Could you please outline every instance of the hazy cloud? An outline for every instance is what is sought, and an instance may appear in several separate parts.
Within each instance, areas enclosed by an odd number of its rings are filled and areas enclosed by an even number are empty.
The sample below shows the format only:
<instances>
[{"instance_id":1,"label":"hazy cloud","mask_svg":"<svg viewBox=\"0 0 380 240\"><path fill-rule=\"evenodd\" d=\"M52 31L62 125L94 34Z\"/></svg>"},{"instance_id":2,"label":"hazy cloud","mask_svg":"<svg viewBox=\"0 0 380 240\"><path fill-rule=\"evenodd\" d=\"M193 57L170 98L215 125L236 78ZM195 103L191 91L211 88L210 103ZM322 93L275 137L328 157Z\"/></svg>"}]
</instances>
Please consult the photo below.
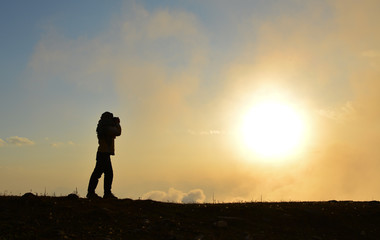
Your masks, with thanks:
<instances>
[{"instance_id":1,"label":"hazy cloud","mask_svg":"<svg viewBox=\"0 0 380 240\"><path fill-rule=\"evenodd\" d=\"M14 137L10 137L6 139L6 142L10 145L22 146L27 145L34 145L35 143L31 140L27 138L23 137L13 136Z\"/></svg>"},{"instance_id":2,"label":"hazy cloud","mask_svg":"<svg viewBox=\"0 0 380 240\"><path fill-rule=\"evenodd\" d=\"M183 196L182 201L184 203L203 203L206 197L203 191L204 190L199 189L195 189L190 191Z\"/></svg>"},{"instance_id":3,"label":"hazy cloud","mask_svg":"<svg viewBox=\"0 0 380 240\"><path fill-rule=\"evenodd\" d=\"M128 123L130 141L122 154L153 166L150 173L144 165L140 178L163 173L153 168L177 165L169 177L180 175L176 180L184 179L206 185L210 189L219 188L218 201L239 196L248 200L259 199L262 193L265 200L272 200L344 198L349 197L358 199L371 196L378 189L380 165L377 160L379 155L380 89L379 53L380 33L378 29L380 5L379 1L278 1L270 17L258 18L247 9L239 18L239 23L233 39L237 42L217 48L207 38L215 32L206 32L194 13L170 9L170 8L148 11L139 5L129 6L121 16L116 17L108 29L93 38L81 37L74 39L64 36L54 30L45 34L37 46L29 65L35 72L35 78L45 82L60 79L100 92L107 87L114 86L121 99L119 104L129 114ZM310 117L313 135L303 155L287 168L255 164L249 155L247 163L243 163L232 145L209 144L207 136L196 142L170 135L171 130L181 129L182 133L191 128L186 135L213 135L223 137L226 127L236 125L236 117L257 98L272 94L267 89L282 92L288 100L300 106ZM154 191L144 194L143 199L178 202L202 202L206 197L201 189L184 192L171 188L167 191ZM186 164L202 172L196 176L186 168ZM222 57L229 61L213 65ZM223 55L233 45L233 54ZM223 34L230 33L222 22ZM232 167L241 166L243 174ZM212 39L223 39L224 35L219 35ZM161 160L153 165L151 159ZM238 4L227 2L238 8ZM215 178L213 183L207 178ZM201 175L208 177L200 180Z\"/></svg>"},{"instance_id":4,"label":"hazy cloud","mask_svg":"<svg viewBox=\"0 0 380 240\"><path fill-rule=\"evenodd\" d=\"M75 145L75 143L71 141L67 141L69 142L54 142L50 143L51 146L56 148L56 147L71 146Z\"/></svg>"},{"instance_id":5,"label":"hazy cloud","mask_svg":"<svg viewBox=\"0 0 380 240\"><path fill-rule=\"evenodd\" d=\"M219 135L225 133L219 130L211 130L197 131L190 129L187 130L188 134L193 135Z\"/></svg>"},{"instance_id":6,"label":"hazy cloud","mask_svg":"<svg viewBox=\"0 0 380 240\"><path fill-rule=\"evenodd\" d=\"M266 21L253 21L252 28L257 27L254 34L249 31L243 32L241 52L226 70L226 90L224 95L242 104L249 102L260 94L261 88L281 90L287 94L288 100L298 103L307 112L313 132L308 147L303 155L297 160L300 166L293 169L283 168L265 172L253 177L246 177L246 183L242 182L236 185L242 188L236 195L246 192L254 185L257 189L256 196L262 193L266 199L315 199L340 198L369 199L378 187L378 176L375 172L380 169L378 162L379 151L375 143L379 142L380 103L380 64L379 51L380 35L378 29L380 3L376 1L349 1L297 1L298 11L291 14L284 9L279 15ZM271 91L264 91L264 96L270 95ZM242 26L243 31L249 29Z\"/></svg>"},{"instance_id":7,"label":"hazy cloud","mask_svg":"<svg viewBox=\"0 0 380 240\"><path fill-rule=\"evenodd\" d=\"M167 202L186 203L202 203L207 198L201 189L196 189L192 190L187 193L185 193L179 190L173 189L175 188L171 188L167 191L169 192L157 191L152 191L147 193L143 195L142 199L149 199L159 201Z\"/></svg>"},{"instance_id":8,"label":"hazy cloud","mask_svg":"<svg viewBox=\"0 0 380 240\"><path fill-rule=\"evenodd\" d=\"M355 116L357 111L356 110L353 105L352 102L347 102L345 105L337 109L322 109L318 111L319 114L324 117L334 120L338 122L343 122L348 120L352 120Z\"/></svg>"},{"instance_id":9,"label":"hazy cloud","mask_svg":"<svg viewBox=\"0 0 380 240\"><path fill-rule=\"evenodd\" d=\"M380 57L380 51L376 50L366 50L368 51L363 51L362 54L363 57L367 57L372 58Z\"/></svg>"},{"instance_id":10,"label":"hazy cloud","mask_svg":"<svg viewBox=\"0 0 380 240\"><path fill-rule=\"evenodd\" d=\"M129 110L135 116L128 124L145 125L146 131L164 127L173 122L188 122L193 115L189 110L192 104L188 99L198 93L201 74L208 62L208 41L201 25L192 13L178 10L161 9L154 11L148 11L140 5L133 3L128 3L122 14L114 18L108 29L91 39L86 38L70 39L53 29L44 35L37 46L29 64L36 82L51 81L57 81L51 79L62 79L66 81L70 81L78 86L101 92L105 88L113 87L123 101L128 103ZM150 123L153 118L156 124Z\"/></svg>"}]
</instances>

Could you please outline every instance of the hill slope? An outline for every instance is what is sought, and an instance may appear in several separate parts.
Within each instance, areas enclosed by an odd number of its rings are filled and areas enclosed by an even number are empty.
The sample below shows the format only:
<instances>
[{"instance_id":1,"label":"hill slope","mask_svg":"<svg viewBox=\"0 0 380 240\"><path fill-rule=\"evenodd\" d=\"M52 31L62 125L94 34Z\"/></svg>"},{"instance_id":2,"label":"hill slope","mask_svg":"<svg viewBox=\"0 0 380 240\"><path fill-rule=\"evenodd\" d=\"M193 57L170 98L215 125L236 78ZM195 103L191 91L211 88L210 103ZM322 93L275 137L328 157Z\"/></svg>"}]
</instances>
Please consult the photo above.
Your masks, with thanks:
<instances>
[{"instance_id":1,"label":"hill slope","mask_svg":"<svg viewBox=\"0 0 380 240\"><path fill-rule=\"evenodd\" d=\"M180 240L185 239L197 240L232 239L252 240L259 239L380 239L380 202L339 202L335 201L319 202L241 203L219 204L185 204L165 203L146 200L91 200L72 197L36 197L31 195L21 197L0 197L0 240L7 239L154 239Z\"/></svg>"}]
</instances>

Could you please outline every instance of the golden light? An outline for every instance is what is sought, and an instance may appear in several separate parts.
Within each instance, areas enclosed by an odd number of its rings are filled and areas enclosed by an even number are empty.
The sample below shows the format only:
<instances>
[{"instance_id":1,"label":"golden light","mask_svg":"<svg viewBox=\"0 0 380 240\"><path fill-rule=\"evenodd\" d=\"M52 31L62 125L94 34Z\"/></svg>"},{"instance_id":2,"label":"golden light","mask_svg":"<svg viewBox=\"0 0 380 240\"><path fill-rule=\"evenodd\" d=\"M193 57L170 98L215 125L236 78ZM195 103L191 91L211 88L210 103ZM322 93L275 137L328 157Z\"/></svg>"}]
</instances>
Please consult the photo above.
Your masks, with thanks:
<instances>
[{"instance_id":1,"label":"golden light","mask_svg":"<svg viewBox=\"0 0 380 240\"><path fill-rule=\"evenodd\" d=\"M244 116L242 122L240 131L244 146L250 150L256 157L263 159L267 161L271 160L284 159L296 153L301 146L305 135L305 122L299 112L289 104L280 101L268 100L257 102Z\"/></svg>"}]
</instances>

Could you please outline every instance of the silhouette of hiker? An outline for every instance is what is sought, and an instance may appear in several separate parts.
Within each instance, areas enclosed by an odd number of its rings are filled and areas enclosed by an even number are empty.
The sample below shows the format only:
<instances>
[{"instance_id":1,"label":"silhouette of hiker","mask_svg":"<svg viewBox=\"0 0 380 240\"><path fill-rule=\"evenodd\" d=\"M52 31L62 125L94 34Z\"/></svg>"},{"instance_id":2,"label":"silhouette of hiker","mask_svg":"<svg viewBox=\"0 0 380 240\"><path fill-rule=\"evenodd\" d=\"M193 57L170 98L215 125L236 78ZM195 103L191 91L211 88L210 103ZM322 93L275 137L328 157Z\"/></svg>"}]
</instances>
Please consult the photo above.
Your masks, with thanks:
<instances>
[{"instance_id":1,"label":"silhouette of hiker","mask_svg":"<svg viewBox=\"0 0 380 240\"><path fill-rule=\"evenodd\" d=\"M94 170L90 178L88 189L87 198L100 198L95 192L100 177L104 172L104 194L103 198L118 199L112 194L111 189L113 178L113 172L110 155L114 155L114 140L116 137L121 135L121 131L120 120L118 117L114 117L112 113L108 112L104 112L101 116L96 129L99 144L97 152L96 161L96 165Z\"/></svg>"}]
</instances>

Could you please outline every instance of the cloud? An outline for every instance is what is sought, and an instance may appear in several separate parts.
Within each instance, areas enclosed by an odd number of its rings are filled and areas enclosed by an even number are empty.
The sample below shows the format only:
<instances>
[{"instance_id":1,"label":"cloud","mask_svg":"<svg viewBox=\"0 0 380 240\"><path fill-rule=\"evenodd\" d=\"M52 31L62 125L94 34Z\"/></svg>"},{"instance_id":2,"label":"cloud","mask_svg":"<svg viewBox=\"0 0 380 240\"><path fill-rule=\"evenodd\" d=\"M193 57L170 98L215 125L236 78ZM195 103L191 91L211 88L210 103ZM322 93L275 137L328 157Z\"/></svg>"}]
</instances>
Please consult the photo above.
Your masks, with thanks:
<instances>
[{"instance_id":1,"label":"cloud","mask_svg":"<svg viewBox=\"0 0 380 240\"><path fill-rule=\"evenodd\" d=\"M199 184L208 191L219 187L218 200L231 199L237 195L252 200L263 194L266 200L295 199L325 200L329 196L358 198L377 192L379 179L376 174L380 168L377 160L380 153L376 145L379 141L380 103L379 63L380 33L378 29L380 4L376 1L332 1L289 1L298 8L290 9L287 1L279 2L269 17L259 18L247 8L239 18L239 25L232 24L236 35L227 39L238 40L228 45L209 43L209 36L222 41L225 36L206 31L193 13L166 8L149 11L138 5L130 6L102 33L90 39L86 37L70 38L54 30L45 34L37 46L29 65L35 72L37 81L63 80L91 90L101 92L105 89L114 88L120 98L120 107L128 112L129 144L125 156L141 160L144 177L149 178L152 173L158 180L162 171L156 171L157 166L176 168L169 175L177 181L188 179ZM189 130L187 135L212 135L223 138L229 130L228 126L236 125L236 115L241 114L238 109L251 104L253 98L272 94L267 89L281 90L291 100L307 110L314 133L304 156L300 157L292 167L278 169L243 163L234 150L233 144L223 145L206 137L196 141L181 139L182 135L170 134ZM171 188L167 191L154 191L144 194L143 198L164 201L181 202L202 201L204 195L202 190L194 190L187 193ZM223 35L231 31L221 22ZM204 172L196 177L190 169L196 169ZM240 164L245 174L232 168Z\"/></svg>"},{"instance_id":2,"label":"cloud","mask_svg":"<svg viewBox=\"0 0 380 240\"><path fill-rule=\"evenodd\" d=\"M149 199L159 201L167 202L186 203L203 203L206 198L205 193L204 195L203 190L199 189L195 189L190 191L187 193L185 193L179 190L173 189L175 188L170 188L167 193L162 191L152 191L147 193L143 195L142 199Z\"/></svg>"},{"instance_id":3,"label":"cloud","mask_svg":"<svg viewBox=\"0 0 380 240\"><path fill-rule=\"evenodd\" d=\"M74 39L69 38L53 29L44 34L37 46L29 64L35 82L65 81L76 85L81 88L102 92L106 89L114 89L125 104L134 118L129 121L130 125L135 124L134 128L145 126L141 131L152 132L162 129L175 123L190 123L192 116L190 109L194 102L188 101L199 93L200 76L208 62L208 41L201 25L192 13L178 10L164 9L149 11L137 4L129 3L120 16L116 16L108 28L94 38L81 37ZM155 123L150 122L153 118Z\"/></svg>"},{"instance_id":4,"label":"cloud","mask_svg":"<svg viewBox=\"0 0 380 240\"><path fill-rule=\"evenodd\" d=\"M161 10L149 12L142 8L137 6L137 10L132 14L133 18L129 17L119 23L120 27L115 29L116 35L124 41L115 45L116 49L128 49L124 51L119 51L110 58L111 67L116 74L114 75L120 96L127 101L134 103L133 109L140 125L144 124L150 132L157 130L157 126L163 128L173 124L184 123L192 118L190 98L196 96L199 90L200 76L207 63L208 55L208 44L201 27L195 17L190 13L171 10ZM153 118L156 124L150 123Z\"/></svg>"},{"instance_id":5,"label":"cloud","mask_svg":"<svg viewBox=\"0 0 380 240\"><path fill-rule=\"evenodd\" d=\"M273 173L261 174L254 178L246 177L246 181L259 188L258 193L266 196L271 195L271 199L291 198L302 199L350 198L359 199L369 199L379 186L375 172L380 169L377 160L380 152L375 145L379 141L380 103L380 60L379 56L380 36L378 29L380 3L376 1L313 1L303 2L297 1L299 11L289 14L285 6L277 16L263 21L257 18L251 26L257 30L252 35L247 26L242 26L241 48L236 57L226 69L226 82L224 96L241 105L251 102L256 97L270 95L270 90L261 95L261 89L280 90L286 93L290 100L300 105L308 115L312 133L304 153L298 161L301 167L296 170L284 168ZM236 195L251 191L244 187L243 181L237 186L242 188ZM284 181L278 176L284 176Z\"/></svg>"},{"instance_id":6,"label":"cloud","mask_svg":"<svg viewBox=\"0 0 380 240\"><path fill-rule=\"evenodd\" d=\"M72 141L67 141L69 142L54 142L50 143L51 146L55 148L59 147L68 146L73 146L76 144Z\"/></svg>"},{"instance_id":7,"label":"cloud","mask_svg":"<svg viewBox=\"0 0 380 240\"><path fill-rule=\"evenodd\" d=\"M188 192L188 193L183 196L182 201L184 203L203 203L206 197L203 191L204 190L199 189L195 189Z\"/></svg>"},{"instance_id":8,"label":"cloud","mask_svg":"<svg viewBox=\"0 0 380 240\"><path fill-rule=\"evenodd\" d=\"M197 131L190 129L187 130L188 134L193 135L218 135L223 134L225 133L219 130L209 130L201 131Z\"/></svg>"},{"instance_id":9,"label":"cloud","mask_svg":"<svg viewBox=\"0 0 380 240\"><path fill-rule=\"evenodd\" d=\"M318 110L318 112L321 116L334 120L338 122L344 122L350 120L352 120L356 115L356 110L352 103L353 102L347 102L346 104L341 107L340 107L337 109L322 109Z\"/></svg>"},{"instance_id":10,"label":"cloud","mask_svg":"<svg viewBox=\"0 0 380 240\"><path fill-rule=\"evenodd\" d=\"M23 137L13 136L14 137L10 137L6 139L6 142L10 145L23 146L30 145L34 145L35 143L31 140L27 138Z\"/></svg>"}]
</instances>

